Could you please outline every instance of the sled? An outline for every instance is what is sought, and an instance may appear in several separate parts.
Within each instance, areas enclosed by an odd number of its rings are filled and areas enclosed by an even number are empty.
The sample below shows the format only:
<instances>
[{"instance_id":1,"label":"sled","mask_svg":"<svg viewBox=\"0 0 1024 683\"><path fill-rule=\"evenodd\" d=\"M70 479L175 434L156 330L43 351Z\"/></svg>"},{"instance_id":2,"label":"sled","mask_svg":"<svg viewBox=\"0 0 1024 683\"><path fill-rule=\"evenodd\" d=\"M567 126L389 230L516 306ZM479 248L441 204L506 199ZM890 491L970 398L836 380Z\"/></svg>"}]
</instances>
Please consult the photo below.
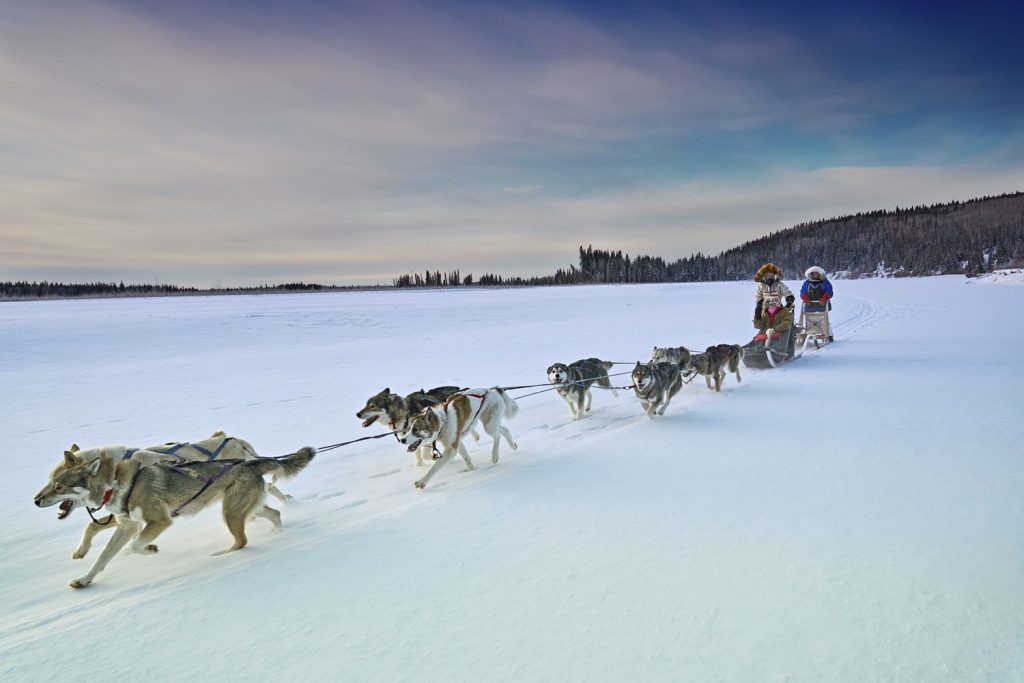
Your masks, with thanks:
<instances>
[{"instance_id":1,"label":"sled","mask_svg":"<svg viewBox=\"0 0 1024 683\"><path fill-rule=\"evenodd\" d=\"M804 335L803 328L799 325L793 325L788 329L782 332L780 337L762 341L752 340L743 346L743 362L746 367L758 369L771 369L802 355L806 343L806 339L798 346L797 339Z\"/></svg>"},{"instance_id":2,"label":"sled","mask_svg":"<svg viewBox=\"0 0 1024 683\"><path fill-rule=\"evenodd\" d=\"M805 348L808 342L812 342L817 349L833 340L832 332L829 321L829 312L830 304L826 302L804 302L801 309L800 324L802 331L797 337L796 344Z\"/></svg>"}]
</instances>

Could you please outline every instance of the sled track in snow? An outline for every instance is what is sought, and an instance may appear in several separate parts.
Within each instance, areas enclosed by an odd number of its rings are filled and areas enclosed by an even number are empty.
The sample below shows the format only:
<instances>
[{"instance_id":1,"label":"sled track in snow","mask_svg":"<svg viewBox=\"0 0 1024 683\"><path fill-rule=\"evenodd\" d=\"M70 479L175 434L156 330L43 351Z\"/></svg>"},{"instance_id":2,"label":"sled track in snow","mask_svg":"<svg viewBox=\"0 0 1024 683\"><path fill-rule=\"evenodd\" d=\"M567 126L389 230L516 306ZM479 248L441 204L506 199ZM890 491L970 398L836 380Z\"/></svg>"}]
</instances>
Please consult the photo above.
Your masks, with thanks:
<instances>
[{"instance_id":1,"label":"sled track in snow","mask_svg":"<svg viewBox=\"0 0 1024 683\"><path fill-rule=\"evenodd\" d=\"M878 315L878 306L871 300L859 297L842 297L844 312L849 311L849 315L842 318L835 317L832 321L833 336L837 338L849 338L856 335L859 330L873 323Z\"/></svg>"}]
</instances>

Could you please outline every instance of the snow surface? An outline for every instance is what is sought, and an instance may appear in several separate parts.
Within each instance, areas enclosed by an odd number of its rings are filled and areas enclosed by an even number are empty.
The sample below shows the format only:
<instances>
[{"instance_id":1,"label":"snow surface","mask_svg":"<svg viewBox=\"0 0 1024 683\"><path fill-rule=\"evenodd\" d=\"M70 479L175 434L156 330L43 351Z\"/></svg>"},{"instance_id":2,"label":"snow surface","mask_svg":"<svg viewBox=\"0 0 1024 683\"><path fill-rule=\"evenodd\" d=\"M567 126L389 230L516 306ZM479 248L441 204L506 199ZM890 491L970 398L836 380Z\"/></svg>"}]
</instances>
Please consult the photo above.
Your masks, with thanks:
<instances>
[{"instance_id":1,"label":"snow surface","mask_svg":"<svg viewBox=\"0 0 1024 683\"><path fill-rule=\"evenodd\" d=\"M720 395L697 381L685 387L664 418L648 419L630 391L595 394L592 413L574 424L566 405L551 392L521 399L521 414L508 423L520 447L491 466L486 442L471 446L476 472L453 461L421 492L411 484L424 471L390 438L320 454L307 470L281 487L300 499L282 510L286 528L275 534L262 519L250 523L250 547L222 557L210 557L231 542L215 509L179 522L160 538L158 556L120 554L91 587L75 592L67 583L85 572L108 537L102 534L86 560L69 559L87 517L79 509L63 522L31 502L65 447L200 439L221 428L271 456L367 435L353 414L383 386L402 392L443 384L488 386L541 383L549 363L593 356L619 361L649 358L651 346L745 342L750 336L751 283L392 292L5 303L0 306L0 370L5 473L0 488L13 516L0 543L0 680L66 681L131 675L156 680L293 680L310 677L363 681L1024 681L1024 421L1022 415L1024 288L970 286L964 277L841 281L832 315L838 342L775 371L744 370L741 385L729 376Z\"/></svg>"},{"instance_id":2,"label":"snow surface","mask_svg":"<svg viewBox=\"0 0 1024 683\"><path fill-rule=\"evenodd\" d=\"M974 281L987 284L1024 284L1024 269L1001 269L978 276Z\"/></svg>"}]
</instances>

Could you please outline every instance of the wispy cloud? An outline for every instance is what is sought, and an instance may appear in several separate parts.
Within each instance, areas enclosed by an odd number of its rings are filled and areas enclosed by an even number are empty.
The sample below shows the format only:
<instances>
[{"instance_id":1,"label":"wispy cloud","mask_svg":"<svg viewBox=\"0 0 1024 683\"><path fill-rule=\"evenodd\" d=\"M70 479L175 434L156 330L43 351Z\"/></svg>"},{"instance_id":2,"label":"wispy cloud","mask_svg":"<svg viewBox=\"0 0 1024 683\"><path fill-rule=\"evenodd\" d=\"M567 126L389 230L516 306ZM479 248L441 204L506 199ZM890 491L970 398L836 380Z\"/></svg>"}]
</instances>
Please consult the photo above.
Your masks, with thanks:
<instances>
[{"instance_id":1,"label":"wispy cloud","mask_svg":"<svg viewBox=\"0 0 1024 683\"><path fill-rule=\"evenodd\" d=\"M908 94L891 81L846 77L797 33L706 11L702 22L648 20L628 26L568 9L479 5L459 10L431 4L269 5L258 11L241 5L142 6L98 1L81 3L9 3L0 9L0 245L0 277L150 279L207 285L304 279L355 282L427 266L510 272L545 272L572 259L580 242L675 255L719 249L804 219L884 206L1019 188L1021 166L991 150L950 166L918 141L890 168L872 167L863 141L871 120L908 111ZM840 153L805 167L779 158L762 158L738 175L722 164L725 147L674 161L659 147L797 129L842 149L857 147L856 170ZM968 73L947 82L969 93L977 84Z\"/></svg>"}]
</instances>

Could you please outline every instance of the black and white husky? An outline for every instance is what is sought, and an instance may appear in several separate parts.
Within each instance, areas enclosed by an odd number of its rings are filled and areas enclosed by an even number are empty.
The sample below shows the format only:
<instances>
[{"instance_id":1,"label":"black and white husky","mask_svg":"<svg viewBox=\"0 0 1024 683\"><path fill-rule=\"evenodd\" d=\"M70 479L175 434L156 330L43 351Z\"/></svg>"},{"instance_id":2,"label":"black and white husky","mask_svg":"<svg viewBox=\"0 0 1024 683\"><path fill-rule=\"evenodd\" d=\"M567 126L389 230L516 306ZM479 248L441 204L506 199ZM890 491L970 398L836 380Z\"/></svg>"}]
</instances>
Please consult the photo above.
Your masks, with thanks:
<instances>
[{"instance_id":1,"label":"black and white husky","mask_svg":"<svg viewBox=\"0 0 1024 683\"><path fill-rule=\"evenodd\" d=\"M424 446L430 447L437 443L443 449L440 456L422 478L415 482L415 486L422 489L440 468L457 452L461 455L469 471L474 469L462 439L478 422L493 439L492 454L492 463L498 463L500 438L504 436L510 447L515 451L518 447L509 431L502 423L503 419L514 417L518 412L518 405L503 389L468 389L452 396L441 405L426 408L411 418L406 432L399 436L400 441L408 446L409 452Z\"/></svg>"},{"instance_id":2,"label":"black and white husky","mask_svg":"<svg viewBox=\"0 0 1024 683\"><path fill-rule=\"evenodd\" d=\"M574 420L582 418L584 412L590 410L592 398L590 387L596 384L601 387L611 390L612 394L617 397L617 393L611 386L608 373L613 364L596 358L580 359L568 365L560 363L553 364L547 370L548 381L555 385L558 393L568 404Z\"/></svg>"},{"instance_id":3,"label":"black and white husky","mask_svg":"<svg viewBox=\"0 0 1024 683\"><path fill-rule=\"evenodd\" d=\"M637 363L632 372L633 389L647 415L653 418L655 414L663 415L673 397L678 393L682 386L680 367L673 363L662 362L658 363L652 361L646 364Z\"/></svg>"}]
</instances>

